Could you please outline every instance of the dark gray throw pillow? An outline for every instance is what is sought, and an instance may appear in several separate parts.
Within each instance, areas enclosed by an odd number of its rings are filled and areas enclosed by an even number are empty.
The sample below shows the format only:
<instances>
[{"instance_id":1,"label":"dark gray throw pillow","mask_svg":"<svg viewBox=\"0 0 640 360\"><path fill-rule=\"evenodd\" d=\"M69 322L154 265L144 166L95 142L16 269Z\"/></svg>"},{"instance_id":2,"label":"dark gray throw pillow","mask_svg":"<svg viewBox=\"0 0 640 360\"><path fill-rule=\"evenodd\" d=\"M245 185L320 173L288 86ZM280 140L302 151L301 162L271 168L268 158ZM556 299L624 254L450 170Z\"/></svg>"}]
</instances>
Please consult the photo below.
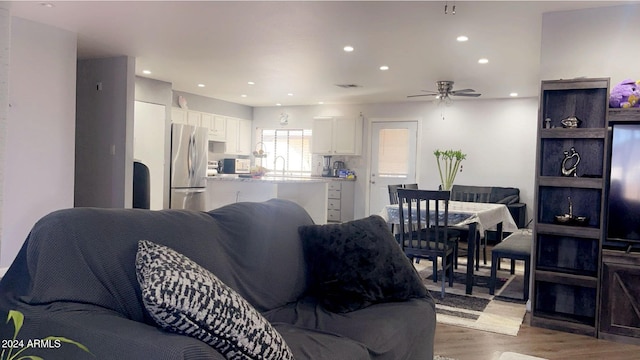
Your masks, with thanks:
<instances>
[{"instance_id":1,"label":"dark gray throw pillow","mask_svg":"<svg viewBox=\"0 0 640 360\"><path fill-rule=\"evenodd\" d=\"M376 303L403 300L427 296L427 291L410 261L404 254L381 216L374 215L369 217L339 224L315 225L301 226L299 230L311 279L311 290L321 304L330 311L343 313L363 308Z\"/></svg>"}]
</instances>

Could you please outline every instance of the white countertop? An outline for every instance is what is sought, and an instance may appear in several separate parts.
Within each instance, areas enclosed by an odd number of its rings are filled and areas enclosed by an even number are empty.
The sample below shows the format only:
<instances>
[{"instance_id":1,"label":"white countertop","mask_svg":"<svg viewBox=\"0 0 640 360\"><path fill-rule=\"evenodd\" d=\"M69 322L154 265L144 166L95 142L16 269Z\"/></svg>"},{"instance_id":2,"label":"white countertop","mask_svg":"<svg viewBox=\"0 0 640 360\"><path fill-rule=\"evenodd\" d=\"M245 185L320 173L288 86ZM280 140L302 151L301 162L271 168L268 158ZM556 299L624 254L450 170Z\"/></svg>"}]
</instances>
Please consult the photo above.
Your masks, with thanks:
<instances>
[{"instance_id":1,"label":"white countertop","mask_svg":"<svg viewBox=\"0 0 640 360\"><path fill-rule=\"evenodd\" d=\"M283 182L290 183L295 182L317 182L340 181L355 181L357 178L350 178L313 176L273 176L269 175L258 178L241 177L236 174L221 174L214 176L208 176L206 180L221 181L236 181L259 182L275 182L279 183Z\"/></svg>"},{"instance_id":2,"label":"white countertop","mask_svg":"<svg viewBox=\"0 0 640 360\"><path fill-rule=\"evenodd\" d=\"M227 181L248 182L263 183L267 182L272 183L309 183L313 182L318 183L323 183L329 181L325 178L317 177L299 177L267 176L263 176L259 178L252 178L232 176L217 176L213 177L207 177L207 180L212 181Z\"/></svg>"}]
</instances>

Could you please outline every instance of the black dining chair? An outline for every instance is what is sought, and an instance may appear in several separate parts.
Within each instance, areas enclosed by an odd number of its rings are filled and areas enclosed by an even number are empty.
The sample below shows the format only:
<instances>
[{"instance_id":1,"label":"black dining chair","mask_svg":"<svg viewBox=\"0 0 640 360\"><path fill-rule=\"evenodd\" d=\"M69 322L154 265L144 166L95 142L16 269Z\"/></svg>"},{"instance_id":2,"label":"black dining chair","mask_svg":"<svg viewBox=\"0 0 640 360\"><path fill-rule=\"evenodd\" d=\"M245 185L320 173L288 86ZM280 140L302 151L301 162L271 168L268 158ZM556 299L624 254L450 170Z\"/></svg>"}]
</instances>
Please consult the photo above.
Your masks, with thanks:
<instances>
[{"instance_id":1,"label":"black dining chair","mask_svg":"<svg viewBox=\"0 0 640 360\"><path fill-rule=\"evenodd\" d=\"M483 203L489 203L491 194L492 187L469 186L461 185L453 185L451 192L451 200L456 201L474 202ZM483 255L483 263L487 265L487 232L486 230L481 244L477 244L475 256L476 268L479 268L480 256L480 247L482 247ZM467 229L459 229L464 233ZM476 236L476 239L480 239L480 236Z\"/></svg>"},{"instance_id":2,"label":"black dining chair","mask_svg":"<svg viewBox=\"0 0 640 360\"><path fill-rule=\"evenodd\" d=\"M450 228L448 224L448 212L450 192L446 191L418 190L414 189L398 189L399 209L399 235L400 243L405 254L412 260L423 259L430 259L433 264L433 278L436 283L438 279L438 259L441 259L441 276L442 285L441 296L445 297L445 279L448 279L449 286L453 286L454 270L454 261L459 234L457 230ZM433 212L434 216L427 215Z\"/></svg>"},{"instance_id":3,"label":"black dining chair","mask_svg":"<svg viewBox=\"0 0 640 360\"><path fill-rule=\"evenodd\" d=\"M403 184L403 188L406 189L418 189L418 184L416 183L411 183L409 184Z\"/></svg>"},{"instance_id":4,"label":"black dining chair","mask_svg":"<svg viewBox=\"0 0 640 360\"><path fill-rule=\"evenodd\" d=\"M394 185L388 185L389 197L390 206L391 205L398 204L398 195L397 190L403 188L403 184L398 184Z\"/></svg>"}]
</instances>

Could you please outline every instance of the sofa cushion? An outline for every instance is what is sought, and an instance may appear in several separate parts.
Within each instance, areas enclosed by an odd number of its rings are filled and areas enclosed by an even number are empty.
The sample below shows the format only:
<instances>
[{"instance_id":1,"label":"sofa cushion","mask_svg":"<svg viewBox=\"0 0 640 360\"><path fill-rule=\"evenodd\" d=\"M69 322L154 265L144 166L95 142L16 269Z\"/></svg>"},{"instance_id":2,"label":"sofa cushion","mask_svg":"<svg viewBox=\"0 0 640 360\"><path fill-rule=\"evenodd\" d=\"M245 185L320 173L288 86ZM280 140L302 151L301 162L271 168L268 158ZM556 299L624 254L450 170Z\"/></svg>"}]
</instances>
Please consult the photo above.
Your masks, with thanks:
<instances>
[{"instance_id":1,"label":"sofa cushion","mask_svg":"<svg viewBox=\"0 0 640 360\"><path fill-rule=\"evenodd\" d=\"M302 240L311 278L310 290L328 310L336 312L347 312L366 307L375 303L428 296L426 290L414 268L395 240L386 223L380 216L374 215L366 218L338 224L301 226L299 229Z\"/></svg>"},{"instance_id":2,"label":"sofa cushion","mask_svg":"<svg viewBox=\"0 0 640 360\"><path fill-rule=\"evenodd\" d=\"M138 245L136 260L136 274L141 287L144 305L159 326L168 331L197 338L214 347L228 359L294 359L291 351L281 336L261 314L232 289L227 286L214 275L187 257L167 247L142 239Z\"/></svg>"},{"instance_id":3,"label":"sofa cushion","mask_svg":"<svg viewBox=\"0 0 640 360\"><path fill-rule=\"evenodd\" d=\"M519 189L511 187L494 187L491 189L490 202L493 203L497 203L510 204L515 203L519 201Z\"/></svg>"}]
</instances>

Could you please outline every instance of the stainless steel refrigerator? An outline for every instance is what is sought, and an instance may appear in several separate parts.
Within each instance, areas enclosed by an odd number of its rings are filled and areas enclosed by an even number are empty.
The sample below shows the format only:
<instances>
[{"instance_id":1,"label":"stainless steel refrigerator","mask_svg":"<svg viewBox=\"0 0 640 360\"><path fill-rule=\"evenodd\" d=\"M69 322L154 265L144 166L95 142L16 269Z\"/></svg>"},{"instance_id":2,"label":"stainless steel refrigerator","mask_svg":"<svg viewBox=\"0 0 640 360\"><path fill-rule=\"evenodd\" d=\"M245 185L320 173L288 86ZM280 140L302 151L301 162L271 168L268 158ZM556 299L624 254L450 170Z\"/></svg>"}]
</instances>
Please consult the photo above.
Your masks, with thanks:
<instances>
[{"instance_id":1,"label":"stainless steel refrigerator","mask_svg":"<svg viewBox=\"0 0 640 360\"><path fill-rule=\"evenodd\" d=\"M171 135L171 177L170 208L175 209L205 210L206 198L206 180L208 140L208 130L205 128L182 124L172 124Z\"/></svg>"}]
</instances>

